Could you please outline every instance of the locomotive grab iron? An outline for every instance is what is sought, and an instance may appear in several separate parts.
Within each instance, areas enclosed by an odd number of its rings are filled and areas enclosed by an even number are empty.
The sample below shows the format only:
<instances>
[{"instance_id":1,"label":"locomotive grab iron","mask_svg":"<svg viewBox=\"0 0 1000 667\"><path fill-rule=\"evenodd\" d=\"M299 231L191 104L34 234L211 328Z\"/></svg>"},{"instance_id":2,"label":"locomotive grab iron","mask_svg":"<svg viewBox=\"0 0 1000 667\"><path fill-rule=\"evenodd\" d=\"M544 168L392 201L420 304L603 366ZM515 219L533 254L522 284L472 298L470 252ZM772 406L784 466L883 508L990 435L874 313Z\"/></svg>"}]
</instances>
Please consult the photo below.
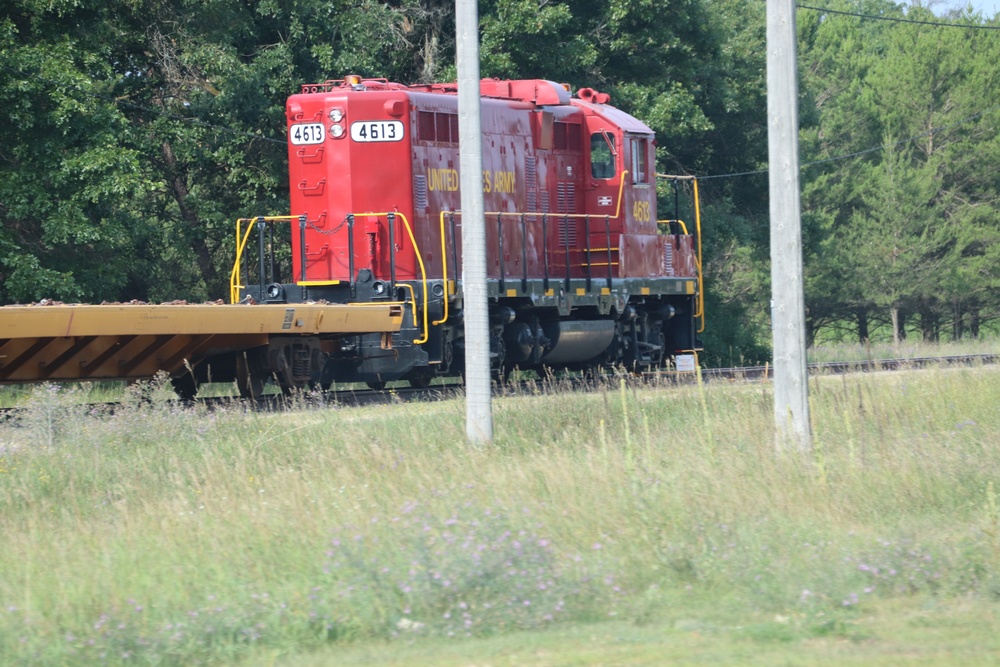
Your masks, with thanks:
<instances>
[{"instance_id":1,"label":"locomotive grab iron","mask_svg":"<svg viewBox=\"0 0 1000 667\"><path fill-rule=\"evenodd\" d=\"M267 345L240 352L236 367L242 393L259 394L264 380L273 376L284 389L360 381L377 388L398 379L423 387L436 377L461 375L464 367L462 260L462 216L460 211L457 88L455 84L406 85L352 76L305 86L286 105L292 216L241 219L237 224L237 258L232 271L231 301L279 304L316 303L399 303L405 313L399 331L337 337L273 337ZM545 80L481 81L483 162L482 185L485 203L491 366L499 378L514 369L626 367L637 371L672 363L701 349L697 334L704 328L697 182L692 230L679 219L657 221L654 133L647 125L608 104L608 96L585 87L572 96L564 86ZM276 258L290 247L290 275L281 276ZM194 368L193 379L207 381L210 363Z\"/></svg>"}]
</instances>

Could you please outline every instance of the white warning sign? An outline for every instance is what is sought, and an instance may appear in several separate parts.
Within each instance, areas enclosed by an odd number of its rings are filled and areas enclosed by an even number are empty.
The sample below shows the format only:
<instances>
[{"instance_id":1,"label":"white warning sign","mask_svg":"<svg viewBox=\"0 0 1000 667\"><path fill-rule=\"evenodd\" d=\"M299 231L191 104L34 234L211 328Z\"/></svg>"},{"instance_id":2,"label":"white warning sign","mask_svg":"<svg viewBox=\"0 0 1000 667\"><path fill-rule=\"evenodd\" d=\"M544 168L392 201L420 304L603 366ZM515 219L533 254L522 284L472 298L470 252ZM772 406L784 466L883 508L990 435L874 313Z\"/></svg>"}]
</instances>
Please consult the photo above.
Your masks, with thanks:
<instances>
[{"instance_id":1,"label":"white warning sign","mask_svg":"<svg viewBox=\"0 0 1000 667\"><path fill-rule=\"evenodd\" d=\"M695 355L691 354L678 354L675 358L676 371L681 372L694 372L696 369Z\"/></svg>"}]
</instances>

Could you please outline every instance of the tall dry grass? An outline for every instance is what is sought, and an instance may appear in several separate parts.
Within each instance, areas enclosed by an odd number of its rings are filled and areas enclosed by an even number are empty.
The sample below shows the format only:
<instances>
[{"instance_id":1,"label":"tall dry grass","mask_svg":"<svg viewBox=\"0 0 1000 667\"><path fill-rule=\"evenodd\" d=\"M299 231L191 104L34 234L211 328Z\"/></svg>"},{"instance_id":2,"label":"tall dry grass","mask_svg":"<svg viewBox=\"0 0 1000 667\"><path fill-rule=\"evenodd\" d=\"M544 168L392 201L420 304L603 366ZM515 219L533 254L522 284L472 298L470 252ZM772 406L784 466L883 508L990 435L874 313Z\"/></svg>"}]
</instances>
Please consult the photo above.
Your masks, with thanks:
<instances>
[{"instance_id":1,"label":"tall dry grass","mask_svg":"<svg viewBox=\"0 0 1000 667\"><path fill-rule=\"evenodd\" d=\"M0 425L0 652L10 664L194 664L232 661L255 647L299 647L420 635L477 636L613 617L642 621L691 615L696 608L735 618L764 611L788 616L793 635L840 633L871 599L908 595L1000 597L1000 511L998 503L1000 373L990 368L817 378L810 384L816 447L809 455L774 453L770 388L760 384L717 384L641 389L611 382L598 392L508 396L494 402L497 441L489 448L466 447L462 401L345 409L310 407L308 399L282 414L180 407L165 400L162 386L136 392L110 415L81 405L70 390L38 387L18 419Z\"/></svg>"}]
</instances>

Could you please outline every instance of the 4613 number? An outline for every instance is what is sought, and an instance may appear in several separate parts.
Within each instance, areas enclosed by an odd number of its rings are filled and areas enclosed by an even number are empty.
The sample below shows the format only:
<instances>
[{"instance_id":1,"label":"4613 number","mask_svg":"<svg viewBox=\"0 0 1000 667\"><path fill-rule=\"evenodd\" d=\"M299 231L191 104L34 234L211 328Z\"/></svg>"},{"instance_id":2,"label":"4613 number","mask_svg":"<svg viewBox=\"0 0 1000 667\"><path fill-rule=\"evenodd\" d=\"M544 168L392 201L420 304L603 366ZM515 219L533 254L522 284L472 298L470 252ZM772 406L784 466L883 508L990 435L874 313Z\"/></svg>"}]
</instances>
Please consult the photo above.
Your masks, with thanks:
<instances>
[{"instance_id":1,"label":"4613 number","mask_svg":"<svg viewBox=\"0 0 1000 667\"><path fill-rule=\"evenodd\" d=\"M633 218L638 221L643 222L649 222L651 218L650 207L650 203L647 201L636 201L633 205Z\"/></svg>"}]
</instances>

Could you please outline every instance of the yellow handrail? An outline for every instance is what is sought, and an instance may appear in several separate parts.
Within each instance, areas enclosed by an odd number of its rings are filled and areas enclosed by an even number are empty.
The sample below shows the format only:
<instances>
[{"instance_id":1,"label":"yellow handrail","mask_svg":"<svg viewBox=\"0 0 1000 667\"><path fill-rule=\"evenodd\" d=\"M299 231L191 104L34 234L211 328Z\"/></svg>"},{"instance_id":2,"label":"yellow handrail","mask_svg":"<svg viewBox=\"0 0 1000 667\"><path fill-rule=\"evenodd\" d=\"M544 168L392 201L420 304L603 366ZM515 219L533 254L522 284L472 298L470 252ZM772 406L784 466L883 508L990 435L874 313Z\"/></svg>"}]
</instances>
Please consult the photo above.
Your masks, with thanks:
<instances>
[{"instance_id":1,"label":"yellow handrail","mask_svg":"<svg viewBox=\"0 0 1000 667\"><path fill-rule=\"evenodd\" d=\"M534 212L484 212L484 217L489 216L512 217L531 216L535 217L542 216L550 216L556 218L575 218L590 219L619 218L621 211L622 197L625 180L628 170L623 170L619 190L619 195L615 213L612 217L605 214L569 214ZM447 258L447 252L445 230L445 214L461 215L461 211L442 211L439 216L440 222L441 248L443 280L445 291L444 306L442 319L433 321L432 326L437 326L448 320L449 312Z\"/></svg>"},{"instance_id":2,"label":"yellow handrail","mask_svg":"<svg viewBox=\"0 0 1000 667\"><path fill-rule=\"evenodd\" d=\"M237 303L238 299L238 293L240 285L238 284L239 270L245 245L250 233L252 226L248 226L246 235L241 239L240 228L241 230L241 223L247 219L242 218L236 220L236 238L235 259L233 268L230 277L230 303Z\"/></svg>"},{"instance_id":3,"label":"yellow handrail","mask_svg":"<svg viewBox=\"0 0 1000 667\"><path fill-rule=\"evenodd\" d=\"M443 314L441 319L432 322L432 326L437 326L447 321L449 316L449 300L450 294L447 267L447 252L445 230L445 217L446 213L457 214L461 212L454 212L442 211L439 216L440 222L441 250L442 264L443 282L445 293L444 295Z\"/></svg>"},{"instance_id":4,"label":"yellow handrail","mask_svg":"<svg viewBox=\"0 0 1000 667\"><path fill-rule=\"evenodd\" d=\"M673 222L679 224L682 230L684 235L689 235L686 225L683 220L679 219L664 219L660 220L657 220L657 224L668 224Z\"/></svg>"},{"instance_id":5,"label":"yellow handrail","mask_svg":"<svg viewBox=\"0 0 1000 667\"><path fill-rule=\"evenodd\" d=\"M616 218L620 217L623 190L625 177L629 172L627 169L622 172L622 182L620 183L618 201L614 215L602 214L579 214L557 213L529 212L484 212L484 216L520 217L521 216L549 216L555 218L593 219ZM460 210L452 213L461 214Z\"/></svg>"},{"instance_id":6,"label":"yellow handrail","mask_svg":"<svg viewBox=\"0 0 1000 667\"><path fill-rule=\"evenodd\" d=\"M625 176L629 174L629 170L623 170L619 188L618 202L616 208L615 218L618 218L621 212L621 208L623 197L623 191L625 180Z\"/></svg>"},{"instance_id":7,"label":"yellow handrail","mask_svg":"<svg viewBox=\"0 0 1000 667\"><path fill-rule=\"evenodd\" d=\"M699 291L698 310L693 317L701 319L701 325L697 332L702 333L705 329L704 304L704 293L702 263L702 237L700 217L700 202L697 179L693 178L695 214L698 246L697 261L698 291Z\"/></svg>"},{"instance_id":8,"label":"yellow handrail","mask_svg":"<svg viewBox=\"0 0 1000 667\"><path fill-rule=\"evenodd\" d=\"M298 220L299 216L290 216L260 216L249 218L238 218L235 223L236 227L236 242L235 259L230 278L230 297L231 303L237 303L239 299L239 271L242 260L242 256L251 232L253 228L251 223L248 225L246 233L241 235L241 227L243 222L252 223L261 221L268 222L274 222ZM301 261L305 261L304 257Z\"/></svg>"},{"instance_id":9,"label":"yellow handrail","mask_svg":"<svg viewBox=\"0 0 1000 667\"><path fill-rule=\"evenodd\" d=\"M268 222L273 222L299 220L301 216L260 216L251 218L240 218L236 220L236 256L230 278L230 298L232 303L239 302L239 286L238 282L243 253L253 228L252 223L261 221ZM413 340L415 344L425 343L429 339L428 314L428 292L426 270L421 254L410 223L406 215L397 211L376 213L372 212L354 213L355 217L366 216L387 217L390 213L402 219L415 252L421 270L423 294L423 313L422 334L421 338ZM242 231L242 223L248 223L246 231ZM413 304L414 319L416 320L416 303ZM301 261L305 262L306 258L302 256ZM412 286L403 285L410 288L412 293Z\"/></svg>"},{"instance_id":10,"label":"yellow handrail","mask_svg":"<svg viewBox=\"0 0 1000 667\"><path fill-rule=\"evenodd\" d=\"M412 340L414 344L421 344L426 342L429 338L428 313L428 291L426 269L416 240L410 223L405 214L397 211L389 212L365 212L349 214L356 218L364 216L386 217L391 214L402 219L408 235L413 246L416 257L421 271L422 293L423 298L422 305L422 334L421 338ZM396 249L390 249L391 253Z\"/></svg>"},{"instance_id":11,"label":"yellow handrail","mask_svg":"<svg viewBox=\"0 0 1000 667\"><path fill-rule=\"evenodd\" d=\"M700 210L700 200L697 177L691 176L679 176L656 174L659 178L693 181L693 193L697 239L697 251L696 266L698 289L697 309L693 317L702 321L698 333L704 332L705 328L704 305L704 288L702 246L702 240Z\"/></svg>"},{"instance_id":12,"label":"yellow handrail","mask_svg":"<svg viewBox=\"0 0 1000 667\"><path fill-rule=\"evenodd\" d=\"M421 253L408 218L402 213L396 212L395 214L402 218L412 245L421 270L422 294L422 326L423 330L422 337L413 341L414 344L421 344L427 341L429 337L428 314L428 291L426 270Z\"/></svg>"}]
</instances>

